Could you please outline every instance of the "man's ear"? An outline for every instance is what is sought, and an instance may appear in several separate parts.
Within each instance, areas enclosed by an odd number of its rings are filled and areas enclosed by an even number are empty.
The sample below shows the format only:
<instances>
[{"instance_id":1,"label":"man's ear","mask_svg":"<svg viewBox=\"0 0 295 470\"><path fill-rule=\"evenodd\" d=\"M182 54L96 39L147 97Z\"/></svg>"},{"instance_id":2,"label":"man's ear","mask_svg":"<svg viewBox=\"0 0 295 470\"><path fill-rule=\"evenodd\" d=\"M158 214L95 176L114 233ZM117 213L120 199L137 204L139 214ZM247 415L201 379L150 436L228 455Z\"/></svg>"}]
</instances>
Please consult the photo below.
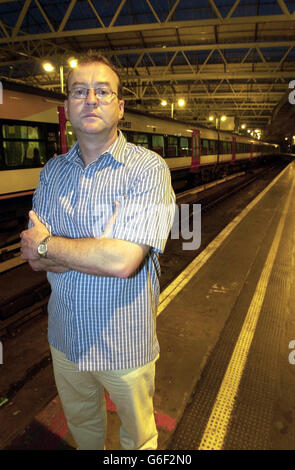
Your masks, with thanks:
<instances>
[{"instance_id":1,"label":"man's ear","mask_svg":"<svg viewBox=\"0 0 295 470\"><path fill-rule=\"evenodd\" d=\"M119 103L119 119L120 121L123 117L124 113L124 104L125 104L124 100L120 100Z\"/></svg>"}]
</instances>

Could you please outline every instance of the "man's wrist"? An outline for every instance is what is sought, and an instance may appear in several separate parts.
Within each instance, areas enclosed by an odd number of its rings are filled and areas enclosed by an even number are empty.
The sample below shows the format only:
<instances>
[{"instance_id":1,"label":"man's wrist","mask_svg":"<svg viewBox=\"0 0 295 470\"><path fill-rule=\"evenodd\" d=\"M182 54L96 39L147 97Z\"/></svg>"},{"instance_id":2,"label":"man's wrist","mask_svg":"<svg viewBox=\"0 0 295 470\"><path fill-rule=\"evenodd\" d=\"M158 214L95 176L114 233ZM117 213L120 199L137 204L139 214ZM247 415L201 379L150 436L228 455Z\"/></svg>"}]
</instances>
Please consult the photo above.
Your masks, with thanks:
<instances>
[{"instance_id":1,"label":"man's wrist","mask_svg":"<svg viewBox=\"0 0 295 470\"><path fill-rule=\"evenodd\" d=\"M41 259L46 258L47 258L48 246L49 241L51 240L52 236L53 235L49 234L40 242L37 248L37 251Z\"/></svg>"}]
</instances>

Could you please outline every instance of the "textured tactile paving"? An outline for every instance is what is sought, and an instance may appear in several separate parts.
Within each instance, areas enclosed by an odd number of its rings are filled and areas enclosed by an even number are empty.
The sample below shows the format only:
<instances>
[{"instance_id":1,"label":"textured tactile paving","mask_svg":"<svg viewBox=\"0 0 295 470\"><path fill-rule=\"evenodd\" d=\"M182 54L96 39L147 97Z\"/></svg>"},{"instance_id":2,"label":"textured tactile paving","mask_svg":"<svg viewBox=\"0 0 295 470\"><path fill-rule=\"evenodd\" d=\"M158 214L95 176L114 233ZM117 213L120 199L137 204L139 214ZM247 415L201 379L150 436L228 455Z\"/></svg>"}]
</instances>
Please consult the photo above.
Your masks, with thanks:
<instances>
[{"instance_id":1,"label":"textured tactile paving","mask_svg":"<svg viewBox=\"0 0 295 470\"><path fill-rule=\"evenodd\" d=\"M285 306L288 298L289 284L288 280L291 273L294 269L290 255L290 247L286 246L283 235L280 245L280 250L277 256L270 278L269 283L251 347L248 355L245 369L239 387L223 447L225 449L269 449L274 400L277 392L278 370L278 356L281 334L283 328ZM198 449L224 375L241 328L272 241L273 234L268 233L249 274L245 289L241 293L220 337L220 339L210 357L192 398L185 411L168 446L169 449ZM223 418L222 414L227 405L225 397L221 397L223 404L220 412L222 416L213 416L213 421L219 422ZM214 432L204 448L215 449ZM272 216L274 221L279 219L280 213Z\"/></svg>"}]
</instances>

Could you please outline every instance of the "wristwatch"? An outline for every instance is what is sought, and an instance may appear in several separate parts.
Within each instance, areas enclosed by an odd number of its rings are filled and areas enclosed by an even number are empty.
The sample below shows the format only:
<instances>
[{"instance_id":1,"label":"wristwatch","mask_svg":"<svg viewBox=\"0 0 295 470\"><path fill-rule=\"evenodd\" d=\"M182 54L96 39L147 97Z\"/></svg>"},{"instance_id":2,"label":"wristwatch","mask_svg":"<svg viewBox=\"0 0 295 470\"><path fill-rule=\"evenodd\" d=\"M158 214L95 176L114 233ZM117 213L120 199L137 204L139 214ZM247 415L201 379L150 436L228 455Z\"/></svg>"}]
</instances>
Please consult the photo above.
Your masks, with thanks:
<instances>
[{"instance_id":1,"label":"wristwatch","mask_svg":"<svg viewBox=\"0 0 295 470\"><path fill-rule=\"evenodd\" d=\"M49 235L39 244L37 249L38 253L42 259L47 257L48 246L47 248L48 243L52 237L53 236Z\"/></svg>"}]
</instances>

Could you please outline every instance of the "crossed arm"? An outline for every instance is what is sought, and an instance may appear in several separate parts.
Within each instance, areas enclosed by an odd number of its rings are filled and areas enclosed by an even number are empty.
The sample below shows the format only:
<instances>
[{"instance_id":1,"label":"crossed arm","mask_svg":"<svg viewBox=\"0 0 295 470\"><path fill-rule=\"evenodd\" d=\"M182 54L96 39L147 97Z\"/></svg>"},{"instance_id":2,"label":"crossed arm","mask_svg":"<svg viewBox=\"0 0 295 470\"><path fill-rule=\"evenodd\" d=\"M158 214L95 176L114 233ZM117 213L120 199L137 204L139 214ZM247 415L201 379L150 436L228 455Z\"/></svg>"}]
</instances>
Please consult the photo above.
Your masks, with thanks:
<instances>
[{"instance_id":1,"label":"crossed arm","mask_svg":"<svg viewBox=\"0 0 295 470\"><path fill-rule=\"evenodd\" d=\"M34 271L44 270L58 273L62 273L70 270L74 270L93 275L119 277L123 278L128 277L139 267L150 249L149 245L138 244L123 240L108 238L107 237L115 221L116 215L116 211L109 221L102 237L98 238L84 238L74 239L56 236L53 236L48 245L48 249L47 258L40 258L37 249L39 244L49 233L48 229L39 219L37 215L34 211L30 211L29 215L33 226L21 233L21 258L27 260Z\"/></svg>"}]
</instances>

